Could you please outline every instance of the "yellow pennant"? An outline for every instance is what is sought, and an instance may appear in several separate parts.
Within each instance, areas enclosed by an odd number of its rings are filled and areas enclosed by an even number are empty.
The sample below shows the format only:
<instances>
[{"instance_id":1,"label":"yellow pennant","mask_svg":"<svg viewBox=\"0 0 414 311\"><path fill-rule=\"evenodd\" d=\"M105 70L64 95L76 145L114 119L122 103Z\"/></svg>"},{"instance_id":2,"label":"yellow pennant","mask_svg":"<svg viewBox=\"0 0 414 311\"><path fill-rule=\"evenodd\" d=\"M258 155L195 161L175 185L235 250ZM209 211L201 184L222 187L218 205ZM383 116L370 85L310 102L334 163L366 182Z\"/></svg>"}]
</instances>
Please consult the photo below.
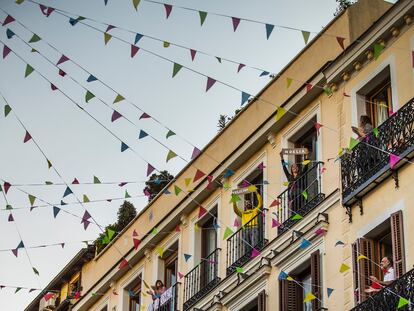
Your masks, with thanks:
<instances>
[{"instance_id":1,"label":"yellow pennant","mask_svg":"<svg viewBox=\"0 0 414 311\"><path fill-rule=\"evenodd\" d=\"M291 85L293 81L293 79L291 78L287 78L287 87L288 89Z\"/></svg>"},{"instance_id":2,"label":"yellow pennant","mask_svg":"<svg viewBox=\"0 0 414 311\"><path fill-rule=\"evenodd\" d=\"M306 165L310 163L312 161L308 160L306 160L301 163L304 165Z\"/></svg>"},{"instance_id":3,"label":"yellow pennant","mask_svg":"<svg viewBox=\"0 0 414 311\"><path fill-rule=\"evenodd\" d=\"M289 182L283 182L284 187L285 186L289 186Z\"/></svg>"},{"instance_id":4,"label":"yellow pennant","mask_svg":"<svg viewBox=\"0 0 414 311\"><path fill-rule=\"evenodd\" d=\"M276 121L280 120L281 117L286 113L286 109L282 108L283 107L279 107L278 106L277 111L275 119L276 117Z\"/></svg>"},{"instance_id":5,"label":"yellow pennant","mask_svg":"<svg viewBox=\"0 0 414 311\"><path fill-rule=\"evenodd\" d=\"M185 178L185 184L187 188L190 184L192 179L193 178Z\"/></svg>"},{"instance_id":6,"label":"yellow pennant","mask_svg":"<svg viewBox=\"0 0 414 311\"><path fill-rule=\"evenodd\" d=\"M359 255L357 258L357 261L364 259L369 259L367 257L363 255Z\"/></svg>"},{"instance_id":7,"label":"yellow pennant","mask_svg":"<svg viewBox=\"0 0 414 311\"><path fill-rule=\"evenodd\" d=\"M302 302L307 303L305 302L311 301L317 298L316 297L315 295L314 295L310 292L309 291L305 297L304 301Z\"/></svg>"},{"instance_id":8,"label":"yellow pennant","mask_svg":"<svg viewBox=\"0 0 414 311\"><path fill-rule=\"evenodd\" d=\"M294 279L290 276L288 276L287 279L289 281L294 281Z\"/></svg>"},{"instance_id":9,"label":"yellow pennant","mask_svg":"<svg viewBox=\"0 0 414 311\"><path fill-rule=\"evenodd\" d=\"M255 185L251 185L248 187L248 191L249 191L253 192L257 190L257 187Z\"/></svg>"},{"instance_id":10,"label":"yellow pennant","mask_svg":"<svg viewBox=\"0 0 414 311\"><path fill-rule=\"evenodd\" d=\"M347 265L343 263L342 262L339 272L342 273L343 273L350 269L351 268Z\"/></svg>"},{"instance_id":11,"label":"yellow pennant","mask_svg":"<svg viewBox=\"0 0 414 311\"><path fill-rule=\"evenodd\" d=\"M159 246L156 248L156 250L159 254L161 258L163 257L164 249L163 247Z\"/></svg>"},{"instance_id":12,"label":"yellow pennant","mask_svg":"<svg viewBox=\"0 0 414 311\"><path fill-rule=\"evenodd\" d=\"M194 228L197 233L199 229L198 223L195 223Z\"/></svg>"}]
</instances>

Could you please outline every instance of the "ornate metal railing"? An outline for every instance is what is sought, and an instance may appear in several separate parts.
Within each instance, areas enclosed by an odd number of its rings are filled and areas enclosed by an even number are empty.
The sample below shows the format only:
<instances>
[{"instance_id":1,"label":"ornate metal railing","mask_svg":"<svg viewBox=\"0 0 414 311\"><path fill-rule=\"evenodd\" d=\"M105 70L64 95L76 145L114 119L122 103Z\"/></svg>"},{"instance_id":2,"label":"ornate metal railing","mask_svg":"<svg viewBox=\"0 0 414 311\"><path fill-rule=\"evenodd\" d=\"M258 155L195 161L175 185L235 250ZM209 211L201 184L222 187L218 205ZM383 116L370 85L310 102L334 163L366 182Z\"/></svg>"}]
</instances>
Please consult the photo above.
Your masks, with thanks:
<instances>
[{"instance_id":1,"label":"ornate metal railing","mask_svg":"<svg viewBox=\"0 0 414 311\"><path fill-rule=\"evenodd\" d=\"M342 193L344 205L365 188L375 179L383 173L383 170L388 171L389 165L390 153L403 157L412 152L414 145L414 102L413 99L405 105L378 127L378 131L374 131L348 153L343 155L341 159Z\"/></svg>"},{"instance_id":2,"label":"ornate metal railing","mask_svg":"<svg viewBox=\"0 0 414 311\"><path fill-rule=\"evenodd\" d=\"M278 228L278 234L281 234L289 229L297 220L292 218L297 214L303 217L315 208L318 204L324 200L325 196L321 190L321 170L323 166L324 162L316 162L309 166L306 172L299 176L299 178L288 186L289 187L277 197L279 202L277 215L278 221L281 224Z\"/></svg>"},{"instance_id":3,"label":"ornate metal railing","mask_svg":"<svg viewBox=\"0 0 414 311\"><path fill-rule=\"evenodd\" d=\"M165 291L161 296L161 297L153 301L153 303L148 306L147 311L174 311L178 310L178 285L181 283L176 283Z\"/></svg>"},{"instance_id":4,"label":"ornate metal railing","mask_svg":"<svg viewBox=\"0 0 414 311\"><path fill-rule=\"evenodd\" d=\"M383 311L396 310L399 302L400 297L411 301L411 304L414 300L414 268L388 286L383 288L377 293L369 297L363 302L359 304L351 310L354 311L369 311L373 310L378 311ZM412 310L414 306L408 304L404 307L402 307L398 310L404 311L405 310Z\"/></svg>"},{"instance_id":5,"label":"ornate metal railing","mask_svg":"<svg viewBox=\"0 0 414 311\"><path fill-rule=\"evenodd\" d=\"M220 278L218 277L218 273L219 253L220 249L216 249L216 250L206 257L202 259L201 263L191 270L184 278L184 304L183 309L187 310L199 300L203 297L209 292L220 282Z\"/></svg>"},{"instance_id":6,"label":"ornate metal railing","mask_svg":"<svg viewBox=\"0 0 414 311\"><path fill-rule=\"evenodd\" d=\"M236 267L240 267L250 260L252 255L253 249L259 251L264 248L268 241L265 238L265 219L263 211L260 211L256 216L243 226L227 239L227 266L226 273L228 275L236 271Z\"/></svg>"}]
</instances>

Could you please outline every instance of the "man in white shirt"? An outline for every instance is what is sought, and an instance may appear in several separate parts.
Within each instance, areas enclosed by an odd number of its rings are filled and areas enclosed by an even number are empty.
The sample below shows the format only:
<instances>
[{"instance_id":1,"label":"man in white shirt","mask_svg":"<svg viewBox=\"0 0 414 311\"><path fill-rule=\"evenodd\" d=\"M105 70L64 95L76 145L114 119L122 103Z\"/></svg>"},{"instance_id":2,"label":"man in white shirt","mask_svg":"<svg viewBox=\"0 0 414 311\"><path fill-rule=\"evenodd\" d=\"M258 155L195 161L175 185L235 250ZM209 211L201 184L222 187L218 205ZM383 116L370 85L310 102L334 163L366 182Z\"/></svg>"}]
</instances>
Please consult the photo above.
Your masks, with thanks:
<instances>
[{"instance_id":1,"label":"man in white shirt","mask_svg":"<svg viewBox=\"0 0 414 311\"><path fill-rule=\"evenodd\" d=\"M392 260L387 257L383 257L380 263L381 270L383 271L384 275L383 281L377 280L379 279L374 276L370 276L370 280L374 283L369 288L364 291L368 293L379 291L383 286L387 286L393 282L396 278L395 276L395 272L392 264Z\"/></svg>"}]
</instances>

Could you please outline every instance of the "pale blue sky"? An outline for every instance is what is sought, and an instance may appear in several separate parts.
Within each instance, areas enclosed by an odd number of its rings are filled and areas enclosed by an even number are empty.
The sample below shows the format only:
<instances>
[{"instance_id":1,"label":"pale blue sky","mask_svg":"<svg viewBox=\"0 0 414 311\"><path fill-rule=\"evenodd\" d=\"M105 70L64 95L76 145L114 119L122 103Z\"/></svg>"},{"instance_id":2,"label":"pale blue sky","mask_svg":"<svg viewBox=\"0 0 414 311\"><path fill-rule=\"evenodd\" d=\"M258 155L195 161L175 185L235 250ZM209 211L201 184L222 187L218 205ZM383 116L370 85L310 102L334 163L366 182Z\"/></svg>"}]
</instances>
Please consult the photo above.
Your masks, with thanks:
<instances>
[{"instance_id":1,"label":"pale blue sky","mask_svg":"<svg viewBox=\"0 0 414 311\"><path fill-rule=\"evenodd\" d=\"M216 125L219 114L230 114L240 106L240 93L218 83L205 94L206 78L184 69L172 80L172 64L141 51L131 60L129 46L114 39L104 46L103 35L80 24L72 27L64 16L54 13L48 18L42 15L38 6L26 1L20 6L9 0L0 0L1 7L33 31L166 125L201 149L216 133ZM103 181L145 180L146 164L131 152L120 153L120 143L94 121L58 92L52 92L49 85L35 72L24 80L25 65L11 53L5 60L0 60L0 89L68 184L76 177L80 182L91 182L95 174ZM270 39L266 40L264 26L242 21L234 34L231 19L209 15L201 28L197 13L174 8L168 21L162 6L142 1L137 13L129 0L110 0L105 8L103 0L44 1L39 2L146 34L276 73L304 47L301 32L275 28ZM27 287L44 287L83 245L78 241L94 239L100 231L92 224L87 231L83 230L80 219L61 213L54 219L51 207L32 210L22 209L14 211L15 223L7 221L8 213L0 210L0 250L16 247L19 242L16 223L26 246L68 242L63 251L60 246L28 250L33 266L39 270L41 276L34 275L24 251L20 250L18 259L10 252L0 252L0 284ZM95 98L84 106L85 91L67 77L62 78L57 75L57 70L15 37L7 40L4 26L0 32L0 39L73 98L159 169L166 169L175 174L187 163L177 158L165 164L166 149L149 138L137 140L140 127L189 160L193 148L177 136L165 140L166 129L149 120L138 120L140 113L125 103L118 104L117 109L136 123L138 128L121 119L114 123L110 122L111 111ZM332 19L336 5L334 0L259 0L209 0L175 0L168 3L317 32ZM48 170L45 160L31 141L23 145L24 131L12 114L4 119L3 104L1 99L0 131L0 177L13 183L42 183L47 180L60 182L59 178L52 170ZM259 77L259 72L246 67L237 75L237 64L220 63L212 57L197 54L195 62L191 62L189 51L173 47L166 49L158 42L143 38L141 42L143 47L252 94L256 93L269 81L269 77ZM125 189L134 197L142 194L143 184L130 184L123 188L113 185L81 185L71 187L79 198L86 193L91 200L123 197ZM39 292L29 294L26 289L14 294L14 289L6 288L0 291L0 309L9 311L22 310ZM69 61L61 67L111 106L115 94L97 82L86 84L87 75ZM118 207L121 201L88 204L87 208L99 224L106 225L115 221ZM36 187L20 187L30 193L53 203L60 202L65 186ZM11 187L8 198L13 207L29 207L28 196ZM56 62L60 56L41 41L33 44L42 54ZM32 34L13 22L9 27L27 41ZM112 34L131 41L133 36L114 28ZM139 211L145 206L146 198L131 199ZM82 215L83 209L77 205L70 205L66 208L76 215ZM64 199L68 202L77 201L72 195ZM0 197L0 208L5 209L5 201ZM0 21L6 16L0 10Z\"/></svg>"}]
</instances>

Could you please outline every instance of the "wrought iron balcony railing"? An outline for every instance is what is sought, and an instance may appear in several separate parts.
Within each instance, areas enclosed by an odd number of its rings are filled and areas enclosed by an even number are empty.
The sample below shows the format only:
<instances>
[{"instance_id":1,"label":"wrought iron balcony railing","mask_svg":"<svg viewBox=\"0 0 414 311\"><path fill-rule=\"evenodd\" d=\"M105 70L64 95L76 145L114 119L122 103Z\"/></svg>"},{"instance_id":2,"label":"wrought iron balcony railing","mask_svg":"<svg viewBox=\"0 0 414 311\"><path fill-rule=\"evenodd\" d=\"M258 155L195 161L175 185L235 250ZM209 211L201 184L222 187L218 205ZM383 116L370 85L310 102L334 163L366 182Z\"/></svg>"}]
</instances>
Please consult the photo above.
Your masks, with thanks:
<instances>
[{"instance_id":1,"label":"wrought iron balcony railing","mask_svg":"<svg viewBox=\"0 0 414 311\"><path fill-rule=\"evenodd\" d=\"M165 291L161 296L161 297L153 301L153 303L148 306L147 311L170 311L174 310L174 311L178 310L178 285L181 283L176 283Z\"/></svg>"},{"instance_id":2,"label":"wrought iron balcony railing","mask_svg":"<svg viewBox=\"0 0 414 311\"><path fill-rule=\"evenodd\" d=\"M279 205L279 209L277 214L279 223L282 225L278 227L278 234L281 234L289 229L298 220L292 219L296 213L297 214L303 217L315 208L318 204L324 200L325 196L321 190L321 170L323 166L324 162L315 162L308 168L306 172L299 176L297 180L289 185L289 187L278 196Z\"/></svg>"},{"instance_id":3,"label":"wrought iron balcony railing","mask_svg":"<svg viewBox=\"0 0 414 311\"><path fill-rule=\"evenodd\" d=\"M184 278L184 304L183 309L187 310L199 300L203 297L215 287L220 281L218 274L219 253L220 249L217 249L201 261L201 263L191 270Z\"/></svg>"},{"instance_id":4,"label":"wrought iron balcony railing","mask_svg":"<svg viewBox=\"0 0 414 311\"><path fill-rule=\"evenodd\" d=\"M342 190L343 204L349 206L372 188L379 182L384 179L385 174L391 174L389 162L390 162L390 153L394 154L402 158L409 156L414 150L414 100L412 99L377 128L379 130L370 134L350 152L342 156L341 161Z\"/></svg>"},{"instance_id":5,"label":"wrought iron balcony railing","mask_svg":"<svg viewBox=\"0 0 414 311\"><path fill-rule=\"evenodd\" d=\"M414 268L392 283L388 286L383 288L377 293L373 295L368 298L363 302L354 307L351 311L369 311L373 310L378 311L383 311L396 310L399 302L400 297L408 300L413 303L414 299ZM411 303L406 305L407 306L397 309L402 311L407 310L413 310Z\"/></svg>"},{"instance_id":6,"label":"wrought iron balcony railing","mask_svg":"<svg viewBox=\"0 0 414 311\"><path fill-rule=\"evenodd\" d=\"M248 262L252 255L253 249L259 251L264 248L268 241L265 238L265 218L263 212L259 210L259 213L227 239L227 266L226 273L228 275L236 271L236 267L241 267L247 262Z\"/></svg>"}]
</instances>

